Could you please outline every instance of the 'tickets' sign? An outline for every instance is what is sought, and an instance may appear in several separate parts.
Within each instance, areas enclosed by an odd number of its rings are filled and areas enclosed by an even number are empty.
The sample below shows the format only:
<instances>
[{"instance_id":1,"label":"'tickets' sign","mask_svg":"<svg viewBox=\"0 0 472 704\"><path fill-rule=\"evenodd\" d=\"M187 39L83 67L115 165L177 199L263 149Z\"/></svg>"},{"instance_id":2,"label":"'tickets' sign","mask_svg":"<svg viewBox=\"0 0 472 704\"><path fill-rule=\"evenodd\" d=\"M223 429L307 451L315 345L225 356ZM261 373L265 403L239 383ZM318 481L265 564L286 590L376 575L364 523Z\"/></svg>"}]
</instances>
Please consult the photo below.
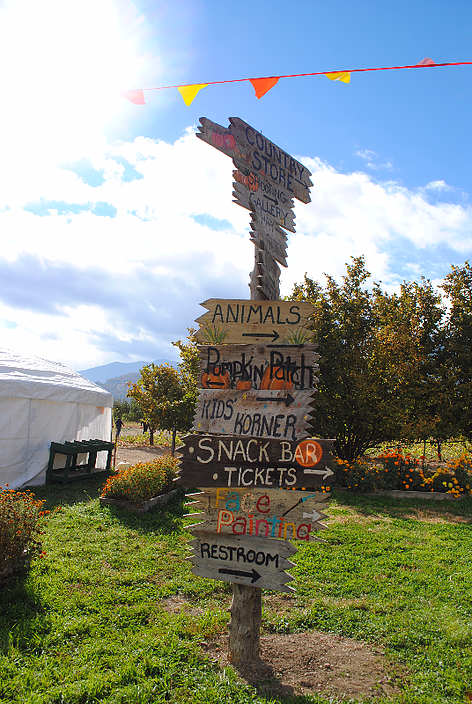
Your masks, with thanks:
<instances>
[{"instance_id":1,"label":"'tickets' sign","mask_svg":"<svg viewBox=\"0 0 472 704\"><path fill-rule=\"evenodd\" d=\"M219 487L290 488L317 488L327 486L333 474L330 468L332 457L330 451L333 440L307 439L300 442L287 440L248 438L224 435L189 435L183 438L185 446L179 449L182 454L182 467L176 481L183 486L192 487Z\"/></svg>"}]
</instances>

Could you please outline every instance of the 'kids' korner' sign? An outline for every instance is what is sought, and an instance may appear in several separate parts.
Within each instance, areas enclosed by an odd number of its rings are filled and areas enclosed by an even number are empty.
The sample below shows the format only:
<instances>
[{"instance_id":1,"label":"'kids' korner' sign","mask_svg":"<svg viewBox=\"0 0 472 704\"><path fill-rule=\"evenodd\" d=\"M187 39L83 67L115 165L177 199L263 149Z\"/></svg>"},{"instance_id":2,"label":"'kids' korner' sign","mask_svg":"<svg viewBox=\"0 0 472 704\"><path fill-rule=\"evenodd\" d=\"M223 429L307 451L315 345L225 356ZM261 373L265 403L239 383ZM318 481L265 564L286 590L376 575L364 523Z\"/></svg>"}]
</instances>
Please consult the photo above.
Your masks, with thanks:
<instances>
[{"instance_id":1,"label":"'kids' korner' sign","mask_svg":"<svg viewBox=\"0 0 472 704\"><path fill-rule=\"evenodd\" d=\"M198 341L204 343L248 344L256 342L286 344L300 344L306 342L311 338L313 333L308 328L308 318L313 313L314 307L311 303L299 301L254 301L240 300L210 299L203 302L201 306L209 310L195 321L201 326L195 336Z\"/></svg>"}]
</instances>

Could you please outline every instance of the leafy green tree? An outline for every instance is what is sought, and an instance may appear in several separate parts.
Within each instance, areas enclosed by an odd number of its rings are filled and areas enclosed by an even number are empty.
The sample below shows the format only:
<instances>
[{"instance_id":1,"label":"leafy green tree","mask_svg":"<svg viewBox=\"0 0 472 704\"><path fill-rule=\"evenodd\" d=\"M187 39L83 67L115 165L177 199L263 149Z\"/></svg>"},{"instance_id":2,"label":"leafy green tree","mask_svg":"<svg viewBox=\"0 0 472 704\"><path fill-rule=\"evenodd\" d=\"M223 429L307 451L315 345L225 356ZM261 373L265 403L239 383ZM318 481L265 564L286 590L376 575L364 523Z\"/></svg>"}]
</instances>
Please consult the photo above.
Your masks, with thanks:
<instances>
[{"instance_id":1,"label":"leafy green tree","mask_svg":"<svg viewBox=\"0 0 472 704\"><path fill-rule=\"evenodd\" d=\"M142 411L143 420L149 424L152 446L154 431L158 429L172 431L172 453L174 452L176 431L188 431L192 426L197 394L196 381L196 342L193 338L193 330L189 330L189 343L186 345L180 341L174 343L180 350L183 359L177 370L168 364L159 365L151 364L144 367L139 371L141 375L137 383L130 386L128 396L134 399Z\"/></svg>"},{"instance_id":2,"label":"leafy green tree","mask_svg":"<svg viewBox=\"0 0 472 704\"><path fill-rule=\"evenodd\" d=\"M320 354L320 377L312 424L318 436L336 438L335 451L340 458L350 461L363 455L367 449L382 441L429 437L444 438L450 434L452 418L447 412L449 398L444 384L445 366L441 324L444 314L440 296L434 290L430 282L424 279L419 283L404 283L400 288L400 293L391 295L382 291L379 284L374 284L372 291L367 290L366 283L370 275L366 270L363 257L353 258L340 285L329 275L325 287L305 276L304 283L294 287L293 298L314 303L313 327Z\"/></svg>"},{"instance_id":3,"label":"leafy green tree","mask_svg":"<svg viewBox=\"0 0 472 704\"><path fill-rule=\"evenodd\" d=\"M452 266L451 271L446 277L442 287L448 297L450 306L445 332L445 346L448 352L447 366L449 374L449 385L452 390L452 410L459 432L468 439L472 440L472 268L468 260L461 266Z\"/></svg>"},{"instance_id":4,"label":"leafy green tree","mask_svg":"<svg viewBox=\"0 0 472 704\"><path fill-rule=\"evenodd\" d=\"M294 287L292 298L296 300L307 300L314 304L313 324L315 339L319 346L320 362L319 381L312 424L315 432L319 437L336 438L334 448L338 457L350 461L362 455L373 444L393 435L395 426L391 413L391 404L384 375L379 374L379 349L375 334L377 322L374 307L374 296L364 285L370 274L366 271L363 257L353 258L340 286L332 276L327 276L327 283L325 288L305 275L304 283Z\"/></svg>"}]
</instances>

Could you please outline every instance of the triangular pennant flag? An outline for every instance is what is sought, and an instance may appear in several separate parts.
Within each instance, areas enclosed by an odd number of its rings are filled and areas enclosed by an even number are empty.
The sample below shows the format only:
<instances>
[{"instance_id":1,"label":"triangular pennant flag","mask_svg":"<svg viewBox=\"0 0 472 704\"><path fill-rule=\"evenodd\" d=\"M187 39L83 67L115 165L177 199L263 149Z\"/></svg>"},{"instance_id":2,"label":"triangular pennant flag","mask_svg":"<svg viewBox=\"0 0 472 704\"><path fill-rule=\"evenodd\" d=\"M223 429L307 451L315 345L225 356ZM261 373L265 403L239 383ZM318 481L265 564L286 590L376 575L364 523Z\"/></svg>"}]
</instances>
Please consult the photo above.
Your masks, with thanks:
<instances>
[{"instance_id":1,"label":"triangular pennant flag","mask_svg":"<svg viewBox=\"0 0 472 704\"><path fill-rule=\"evenodd\" d=\"M142 89L136 89L138 90L133 90L121 92L122 96L131 102L137 105L144 105L145 103L143 91Z\"/></svg>"},{"instance_id":2,"label":"triangular pennant flag","mask_svg":"<svg viewBox=\"0 0 472 704\"><path fill-rule=\"evenodd\" d=\"M278 77L274 77L270 78L265 78L249 79L254 88L257 98L260 99L264 95L274 86L275 86L279 79Z\"/></svg>"},{"instance_id":3,"label":"triangular pennant flag","mask_svg":"<svg viewBox=\"0 0 472 704\"><path fill-rule=\"evenodd\" d=\"M431 58L427 57L415 65L420 66L431 66L435 65L435 63Z\"/></svg>"},{"instance_id":4,"label":"triangular pennant flag","mask_svg":"<svg viewBox=\"0 0 472 704\"><path fill-rule=\"evenodd\" d=\"M340 81L346 83L350 83L350 72L335 72L333 73L326 73L325 75L331 80L336 81Z\"/></svg>"},{"instance_id":5,"label":"triangular pennant flag","mask_svg":"<svg viewBox=\"0 0 472 704\"><path fill-rule=\"evenodd\" d=\"M183 86L178 87L178 91L179 91L186 105L190 106L196 96L201 89L208 86L208 84L196 84Z\"/></svg>"}]
</instances>

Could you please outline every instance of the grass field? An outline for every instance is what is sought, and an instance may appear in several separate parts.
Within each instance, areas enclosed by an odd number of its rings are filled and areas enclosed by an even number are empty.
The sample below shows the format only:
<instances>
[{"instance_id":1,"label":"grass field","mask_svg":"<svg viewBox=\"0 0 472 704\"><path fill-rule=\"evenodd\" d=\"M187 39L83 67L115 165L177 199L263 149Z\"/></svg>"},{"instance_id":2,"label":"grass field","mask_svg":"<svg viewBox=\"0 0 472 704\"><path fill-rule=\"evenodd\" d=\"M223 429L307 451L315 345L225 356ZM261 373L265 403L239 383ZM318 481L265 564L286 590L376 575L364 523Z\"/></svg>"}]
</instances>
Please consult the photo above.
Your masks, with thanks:
<instances>
[{"instance_id":1,"label":"grass field","mask_svg":"<svg viewBox=\"0 0 472 704\"><path fill-rule=\"evenodd\" d=\"M120 509L100 508L97 498L102 481L95 479L66 486L41 487L36 497L47 499L46 509L60 508L49 516L43 542L48 555L35 561L27 577L0 588L0 701L22 704L90 704L231 703L268 702L333 704L339 700L320 697L264 698L256 689L240 681L231 668L220 670L203 652L199 643L226 631L231 585L194 577L186 560L188 538L181 500L177 500L164 511L137 516ZM405 501L338 494L331 503L329 529L322 534L328 544L299 544L294 571L298 593L291 609L281 610L271 605L267 596L263 616L263 632L288 633L317 630L344 635L381 647L391 672L402 672L401 690L395 704L463 703L472 689L472 571L471 498L460 502ZM183 610L169 610L168 601L177 597L184 603Z\"/></svg>"}]
</instances>

